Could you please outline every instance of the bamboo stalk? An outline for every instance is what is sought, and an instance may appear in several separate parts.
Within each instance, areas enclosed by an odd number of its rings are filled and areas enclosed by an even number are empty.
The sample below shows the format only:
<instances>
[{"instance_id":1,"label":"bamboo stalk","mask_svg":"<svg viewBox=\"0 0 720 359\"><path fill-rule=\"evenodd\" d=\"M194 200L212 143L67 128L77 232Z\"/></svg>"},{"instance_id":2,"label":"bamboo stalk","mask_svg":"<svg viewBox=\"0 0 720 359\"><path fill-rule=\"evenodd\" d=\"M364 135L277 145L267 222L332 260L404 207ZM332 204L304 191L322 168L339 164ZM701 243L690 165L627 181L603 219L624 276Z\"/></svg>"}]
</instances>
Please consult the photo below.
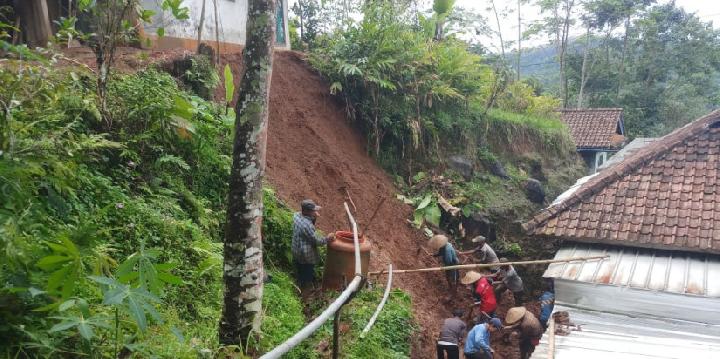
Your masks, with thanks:
<instances>
[{"instance_id":1,"label":"bamboo stalk","mask_svg":"<svg viewBox=\"0 0 720 359\"><path fill-rule=\"evenodd\" d=\"M481 268L496 267L502 265L527 265L542 264L561 263L575 261L584 261L609 258L608 254L603 256L597 256L577 257L560 259L525 261L497 263L481 264L473 264L459 265L440 267L436 267L402 270L393 270L394 274L402 273L425 272L442 271L460 269L470 269ZM374 272L368 272L368 275L377 275L387 273L387 271L378 271Z\"/></svg>"}]
</instances>

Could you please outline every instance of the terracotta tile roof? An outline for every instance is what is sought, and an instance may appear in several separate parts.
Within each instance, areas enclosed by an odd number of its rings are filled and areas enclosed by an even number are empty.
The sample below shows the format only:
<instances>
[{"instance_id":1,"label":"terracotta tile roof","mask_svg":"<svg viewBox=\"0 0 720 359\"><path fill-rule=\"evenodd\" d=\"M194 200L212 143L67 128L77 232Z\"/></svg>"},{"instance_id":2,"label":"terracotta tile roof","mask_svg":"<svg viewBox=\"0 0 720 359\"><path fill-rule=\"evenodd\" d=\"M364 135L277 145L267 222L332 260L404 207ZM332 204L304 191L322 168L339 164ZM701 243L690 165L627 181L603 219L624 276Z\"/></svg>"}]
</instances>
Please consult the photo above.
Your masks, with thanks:
<instances>
[{"instance_id":1,"label":"terracotta tile roof","mask_svg":"<svg viewBox=\"0 0 720 359\"><path fill-rule=\"evenodd\" d=\"M720 253L720 111L715 111L633 153L622 162L593 176L565 199L542 211L523 226L530 234L577 241L677 250Z\"/></svg>"},{"instance_id":2,"label":"terracotta tile roof","mask_svg":"<svg viewBox=\"0 0 720 359\"><path fill-rule=\"evenodd\" d=\"M624 136L618 135L616 130L618 123L622 118L623 108L587 108L585 109L565 109L561 110L561 118L569 127L572 137L578 149L608 149L612 150L621 148L624 140Z\"/></svg>"}]
</instances>

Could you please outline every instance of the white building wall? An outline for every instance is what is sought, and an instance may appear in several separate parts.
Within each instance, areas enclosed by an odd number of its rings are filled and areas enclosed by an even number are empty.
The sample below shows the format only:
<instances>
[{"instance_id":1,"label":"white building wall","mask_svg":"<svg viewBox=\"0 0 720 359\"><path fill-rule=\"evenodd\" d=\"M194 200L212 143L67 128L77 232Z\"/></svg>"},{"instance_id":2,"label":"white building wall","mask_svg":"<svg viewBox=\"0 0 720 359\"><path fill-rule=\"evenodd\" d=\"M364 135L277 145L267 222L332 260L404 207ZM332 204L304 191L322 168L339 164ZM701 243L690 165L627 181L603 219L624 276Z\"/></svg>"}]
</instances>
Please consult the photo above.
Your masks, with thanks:
<instances>
[{"instance_id":1,"label":"white building wall","mask_svg":"<svg viewBox=\"0 0 720 359\"><path fill-rule=\"evenodd\" d=\"M205 0L205 18L203 26L202 40L209 42L215 41L215 14L214 3L217 2L219 19L219 42L240 45L244 45L246 40L246 24L248 8L248 0ZM152 36L156 34L158 28L164 27L165 31L164 37L192 40L197 40L197 31L201 17L203 0L184 0L182 5L189 8L190 19L184 20L177 20L168 12L162 11L161 6L162 0L141 0L144 8L155 11L153 22L144 26L146 34ZM278 6L282 5L284 17L284 28L286 44L279 46L289 48L288 7L288 0L278 0Z\"/></svg>"}]
</instances>

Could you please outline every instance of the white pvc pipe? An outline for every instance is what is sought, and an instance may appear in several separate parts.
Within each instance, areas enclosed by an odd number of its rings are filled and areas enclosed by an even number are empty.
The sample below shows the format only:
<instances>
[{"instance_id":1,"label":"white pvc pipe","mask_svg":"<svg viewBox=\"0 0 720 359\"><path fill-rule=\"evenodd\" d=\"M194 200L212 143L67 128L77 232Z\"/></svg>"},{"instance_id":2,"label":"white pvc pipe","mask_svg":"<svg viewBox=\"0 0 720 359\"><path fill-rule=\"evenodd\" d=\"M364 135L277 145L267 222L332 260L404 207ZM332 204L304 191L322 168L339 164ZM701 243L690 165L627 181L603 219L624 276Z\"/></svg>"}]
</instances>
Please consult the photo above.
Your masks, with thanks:
<instances>
[{"instance_id":1,"label":"white pvc pipe","mask_svg":"<svg viewBox=\"0 0 720 359\"><path fill-rule=\"evenodd\" d=\"M289 351L311 335L324 324L327 320L331 318L347 300L353 292L357 291L362 280L362 276L355 276L353 280L341 294L331 305L309 324L283 343L279 345L269 352L260 357L262 359L275 359L280 358Z\"/></svg>"},{"instance_id":2,"label":"white pvc pipe","mask_svg":"<svg viewBox=\"0 0 720 359\"><path fill-rule=\"evenodd\" d=\"M270 351L260 357L260 359L277 359L305 340L317 330L345 304L352 294L358 290L362 281L362 276L359 243L357 231L357 225L349 210L347 203L344 204L352 228L355 252L355 276L348 286L333 303L332 303L317 317L311 322L290 338Z\"/></svg>"},{"instance_id":3,"label":"white pvc pipe","mask_svg":"<svg viewBox=\"0 0 720 359\"><path fill-rule=\"evenodd\" d=\"M383 308L389 296L392 285L392 277L393 279L392 270L392 264L389 264L388 269L388 274L389 272L387 284L385 289L383 297L376 310L363 330L360 337L364 338L374 324L379 314Z\"/></svg>"},{"instance_id":4,"label":"white pvc pipe","mask_svg":"<svg viewBox=\"0 0 720 359\"><path fill-rule=\"evenodd\" d=\"M344 203L344 206L349 219L350 223L352 227L354 246L355 252L355 276L361 275L362 272L361 267L361 261L359 244L359 240L357 230L357 225L348 207L347 203Z\"/></svg>"}]
</instances>

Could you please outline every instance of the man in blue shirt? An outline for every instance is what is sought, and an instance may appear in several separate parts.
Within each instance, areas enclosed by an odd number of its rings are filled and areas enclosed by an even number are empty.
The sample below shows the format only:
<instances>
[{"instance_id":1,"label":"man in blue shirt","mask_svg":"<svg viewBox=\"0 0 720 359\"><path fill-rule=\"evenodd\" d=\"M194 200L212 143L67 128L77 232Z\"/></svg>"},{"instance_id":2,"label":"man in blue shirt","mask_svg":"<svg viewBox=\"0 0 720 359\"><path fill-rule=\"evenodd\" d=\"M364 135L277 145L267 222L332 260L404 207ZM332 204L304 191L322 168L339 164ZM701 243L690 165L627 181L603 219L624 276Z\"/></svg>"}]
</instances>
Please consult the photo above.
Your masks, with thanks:
<instances>
[{"instance_id":1,"label":"man in blue shirt","mask_svg":"<svg viewBox=\"0 0 720 359\"><path fill-rule=\"evenodd\" d=\"M320 256L318 248L319 245L325 245L334 239L334 233L329 234L326 238L317 234L315 228L315 224L320 206L316 205L314 201L306 199L301 202L301 212L293 215L293 234L291 246L291 250L295 264L301 290L305 291L308 287L313 285L315 280L315 266L320 260Z\"/></svg>"},{"instance_id":2,"label":"man in blue shirt","mask_svg":"<svg viewBox=\"0 0 720 359\"><path fill-rule=\"evenodd\" d=\"M476 319L476 324L470 331L465 342L464 353L466 359L493 359L493 351L490 345L491 332L492 333L502 328L502 322L497 318L492 318L485 322L480 319Z\"/></svg>"},{"instance_id":3,"label":"man in blue shirt","mask_svg":"<svg viewBox=\"0 0 720 359\"><path fill-rule=\"evenodd\" d=\"M548 324L547 324L552 314L554 307L554 302L555 298L554 293L554 283L552 278L546 278L544 284L545 290L539 298L540 303L541 307L539 320L543 328L547 329Z\"/></svg>"},{"instance_id":4,"label":"man in blue shirt","mask_svg":"<svg viewBox=\"0 0 720 359\"><path fill-rule=\"evenodd\" d=\"M460 264L456 251L445 235L435 235L430 239L429 244L430 248L437 253L432 256L442 258L443 266L452 266ZM459 278L459 270L455 269L456 270L448 270L444 271L450 290L450 297L446 300L450 300L455 297L457 285Z\"/></svg>"}]
</instances>

